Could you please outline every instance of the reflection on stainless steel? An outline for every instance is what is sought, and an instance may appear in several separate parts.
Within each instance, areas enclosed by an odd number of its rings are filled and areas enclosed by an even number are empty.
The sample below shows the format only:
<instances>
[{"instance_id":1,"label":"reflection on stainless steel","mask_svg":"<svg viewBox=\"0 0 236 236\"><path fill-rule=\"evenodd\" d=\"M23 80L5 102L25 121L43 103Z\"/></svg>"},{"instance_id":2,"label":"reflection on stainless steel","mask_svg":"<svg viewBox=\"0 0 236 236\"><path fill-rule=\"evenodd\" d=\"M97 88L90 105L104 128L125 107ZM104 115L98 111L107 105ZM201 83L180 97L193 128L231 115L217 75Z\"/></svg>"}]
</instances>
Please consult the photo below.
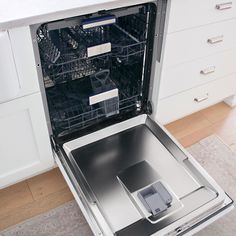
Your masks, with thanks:
<instances>
[{"instance_id":1,"label":"reflection on stainless steel","mask_svg":"<svg viewBox=\"0 0 236 236\"><path fill-rule=\"evenodd\" d=\"M149 185L150 184L155 182L160 179L160 177L156 171L145 161L141 161L143 162L139 162L136 164L131 166L124 170L120 172L118 176L119 178L124 184L129 191L131 193L132 193L140 189Z\"/></svg>"},{"instance_id":2,"label":"reflection on stainless steel","mask_svg":"<svg viewBox=\"0 0 236 236\"><path fill-rule=\"evenodd\" d=\"M188 158L157 124L147 117L145 123L137 124L130 128L101 139L75 149L70 152L69 158L75 171L86 189L86 193L98 208L112 231L118 235L149 235L165 227L204 206L216 199L218 195L217 191L208 182L197 170L193 165L188 165ZM156 216L152 216L145 208L137 197L138 191L160 180L174 199L173 200L170 207ZM212 205L211 209L215 210L221 204L220 200ZM68 151L71 144L68 143L63 146Z\"/></svg>"}]
</instances>

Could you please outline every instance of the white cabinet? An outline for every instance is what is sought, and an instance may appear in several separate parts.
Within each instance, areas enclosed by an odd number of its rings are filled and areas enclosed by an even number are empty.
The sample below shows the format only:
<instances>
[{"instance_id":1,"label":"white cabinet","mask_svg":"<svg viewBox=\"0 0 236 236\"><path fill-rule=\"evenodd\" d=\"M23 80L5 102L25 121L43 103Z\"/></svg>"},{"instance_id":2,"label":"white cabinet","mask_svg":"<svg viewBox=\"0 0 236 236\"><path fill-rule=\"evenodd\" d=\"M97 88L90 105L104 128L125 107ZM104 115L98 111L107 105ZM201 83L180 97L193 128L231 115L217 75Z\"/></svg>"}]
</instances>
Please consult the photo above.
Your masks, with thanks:
<instances>
[{"instance_id":1,"label":"white cabinet","mask_svg":"<svg viewBox=\"0 0 236 236\"><path fill-rule=\"evenodd\" d=\"M180 65L171 67L172 68L163 69L162 73L161 88L159 96L159 100L176 94L212 81L223 78L228 75L236 73L236 61L235 63L236 55L236 47L225 51L221 53L214 54L207 57L202 58L192 61L187 62Z\"/></svg>"},{"instance_id":2,"label":"white cabinet","mask_svg":"<svg viewBox=\"0 0 236 236\"><path fill-rule=\"evenodd\" d=\"M39 173L53 167L54 163L51 150L49 136L40 92L32 95L20 98L6 103L0 104L0 188L1 188Z\"/></svg>"},{"instance_id":3,"label":"white cabinet","mask_svg":"<svg viewBox=\"0 0 236 236\"><path fill-rule=\"evenodd\" d=\"M0 103L13 98L17 96L20 90L20 85L17 73L15 66L11 45L8 32L6 31L2 31L4 32L0 32L0 79Z\"/></svg>"},{"instance_id":4,"label":"white cabinet","mask_svg":"<svg viewBox=\"0 0 236 236\"><path fill-rule=\"evenodd\" d=\"M171 0L171 5L169 21L168 31L171 32L179 31L185 29L194 27L222 21L236 17L236 0Z\"/></svg>"},{"instance_id":5,"label":"white cabinet","mask_svg":"<svg viewBox=\"0 0 236 236\"><path fill-rule=\"evenodd\" d=\"M30 28L29 26L25 27L22 27L10 29L8 32L12 50L12 54L14 59L14 66L16 69L18 76L20 88L18 94L14 97L20 97L32 94L40 91L37 70L37 66L35 61L35 57L33 49L33 45L32 40Z\"/></svg>"},{"instance_id":6,"label":"white cabinet","mask_svg":"<svg viewBox=\"0 0 236 236\"><path fill-rule=\"evenodd\" d=\"M176 65L189 61L205 57L210 55L228 50L236 46L236 19L232 19L234 20L230 20L214 24L208 25L202 27L194 28L188 30L175 33L168 34L166 38L166 44L164 62L164 68Z\"/></svg>"},{"instance_id":7,"label":"white cabinet","mask_svg":"<svg viewBox=\"0 0 236 236\"><path fill-rule=\"evenodd\" d=\"M217 80L211 82L197 87L163 99L159 100L158 107L158 121L162 123L162 124L166 124L174 120L181 118L194 112L205 108L223 100L230 96L236 94L236 74L233 74ZM230 103L229 99L226 100Z\"/></svg>"},{"instance_id":8,"label":"white cabinet","mask_svg":"<svg viewBox=\"0 0 236 236\"><path fill-rule=\"evenodd\" d=\"M236 21L236 0L227 1L215 0L170 0L168 7L168 19L166 20L165 39L162 52L162 60L159 66L159 74L161 75L157 111L155 115L155 119L162 123L168 123L183 117L224 100L231 106L236 105Z\"/></svg>"},{"instance_id":9,"label":"white cabinet","mask_svg":"<svg viewBox=\"0 0 236 236\"><path fill-rule=\"evenodd\" d=\"M17 98L35 93L40 91L37 70L37 66L35 62L35 58L33 50L32 39L30 29L29 27L22 27L18 28L15 28L5 31L0 32L0 97L0 104Z\"/></svg>"}]
</instances>

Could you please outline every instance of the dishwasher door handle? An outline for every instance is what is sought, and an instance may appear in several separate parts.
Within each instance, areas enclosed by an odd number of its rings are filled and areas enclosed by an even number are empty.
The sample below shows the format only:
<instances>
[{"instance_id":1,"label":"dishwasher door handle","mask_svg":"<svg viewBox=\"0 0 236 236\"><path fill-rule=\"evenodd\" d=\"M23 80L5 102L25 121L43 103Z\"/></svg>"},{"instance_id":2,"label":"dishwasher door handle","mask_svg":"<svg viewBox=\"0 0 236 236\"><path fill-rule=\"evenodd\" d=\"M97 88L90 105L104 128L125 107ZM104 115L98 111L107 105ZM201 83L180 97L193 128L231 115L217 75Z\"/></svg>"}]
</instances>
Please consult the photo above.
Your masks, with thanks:
<instances>
[{"instance_id":1,"label":"dishwasher door handle","mask_svg":"<svg viewBox=\"0 0 236 236\"><path fill-rule=\"evenodd\" d=\"M82 28L84 29L88 29L96 27L105 26L103 25L108 25L116 23L116 17L113 15L104 15L106 16L102 16L86 19L82 20Z\"/></svg>"}]
</instances>

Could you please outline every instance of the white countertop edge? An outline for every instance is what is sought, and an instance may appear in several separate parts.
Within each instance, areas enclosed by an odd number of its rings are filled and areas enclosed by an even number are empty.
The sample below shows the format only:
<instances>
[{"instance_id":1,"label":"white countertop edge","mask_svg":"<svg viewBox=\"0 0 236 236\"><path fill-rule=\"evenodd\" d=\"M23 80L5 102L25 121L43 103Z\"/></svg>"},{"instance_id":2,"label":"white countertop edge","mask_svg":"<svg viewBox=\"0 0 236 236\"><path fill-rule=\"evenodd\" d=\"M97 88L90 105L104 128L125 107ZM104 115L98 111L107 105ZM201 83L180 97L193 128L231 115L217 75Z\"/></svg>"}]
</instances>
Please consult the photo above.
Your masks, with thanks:
<instances>
[{"instance_id":1,"label":"white countertop edge","mask_svg":"<svg viewBox=\"0 0 236 236\"><path fill-rule=\"evenodd\" d=\"M32 7L32 12L30 12L30 6L24 14L24 9L16 9L14 8L10 11L10 7L5 7L4 9L4 4L6 4L6 0L5 3L0 3L0 19L0 31L6 30L12 28L20 27L57 20L91 13L101 10L105 10L115 8L125 7L126 6L140 4L144 3L151 2L150 0L89 0L91 1L85 0L77 0L78 4L77 2L76 7L74 3L72 3L76 0L64 0L68 2L68 4L62 6L57 7L56 11L52 6L47 7L47 2L54 1L54 2L57 0L41 0L42 9L36 9ZM9 13L1 14L5 8ZM11 2L17 2L17 0L8 0ZM22 8L26 7L23 3ZM35 0L27 0L32 2ZM22 0L21 2L27 1L26 0ZM1 6L3 4L3 9ZM41 1L37 0L35 1Z\"/></svg>"}]
</instances>

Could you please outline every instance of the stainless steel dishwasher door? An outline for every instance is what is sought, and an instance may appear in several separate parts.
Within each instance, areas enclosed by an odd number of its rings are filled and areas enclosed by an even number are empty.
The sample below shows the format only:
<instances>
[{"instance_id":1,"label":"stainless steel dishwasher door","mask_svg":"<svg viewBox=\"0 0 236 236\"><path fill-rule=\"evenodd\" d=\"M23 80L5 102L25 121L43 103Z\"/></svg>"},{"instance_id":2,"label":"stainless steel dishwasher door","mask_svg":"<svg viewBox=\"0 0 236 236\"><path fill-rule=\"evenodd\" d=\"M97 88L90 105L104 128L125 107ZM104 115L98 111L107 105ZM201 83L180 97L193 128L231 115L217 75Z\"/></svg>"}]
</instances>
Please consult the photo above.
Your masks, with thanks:
<instances>
[{"instance_id":1,"label":"stainless steel dishwasher door","mask_svg":"<svg viewBox=\"0 0 236 236\"><path fill-rule=\"evenodd\" d=\"M65 168L69 169L74 181L78 184L84 200L95 219L101 230L105 235L104 224L110 229L111 235L151 235L156 233L163 235L173 232L181 233L187 230L205 218L225 207L225 202L227 197L223 191L191 156L186 153L166 134L164 130L154 122L147 115L142 115L69 142L63 145L62 158L67 165ZM152 215L144 206L137 196L140 191L158 182L162 183L168 190L171 195L173 200L169 207L164 211L157 215Z\"/></svg>"}]
</instances>

